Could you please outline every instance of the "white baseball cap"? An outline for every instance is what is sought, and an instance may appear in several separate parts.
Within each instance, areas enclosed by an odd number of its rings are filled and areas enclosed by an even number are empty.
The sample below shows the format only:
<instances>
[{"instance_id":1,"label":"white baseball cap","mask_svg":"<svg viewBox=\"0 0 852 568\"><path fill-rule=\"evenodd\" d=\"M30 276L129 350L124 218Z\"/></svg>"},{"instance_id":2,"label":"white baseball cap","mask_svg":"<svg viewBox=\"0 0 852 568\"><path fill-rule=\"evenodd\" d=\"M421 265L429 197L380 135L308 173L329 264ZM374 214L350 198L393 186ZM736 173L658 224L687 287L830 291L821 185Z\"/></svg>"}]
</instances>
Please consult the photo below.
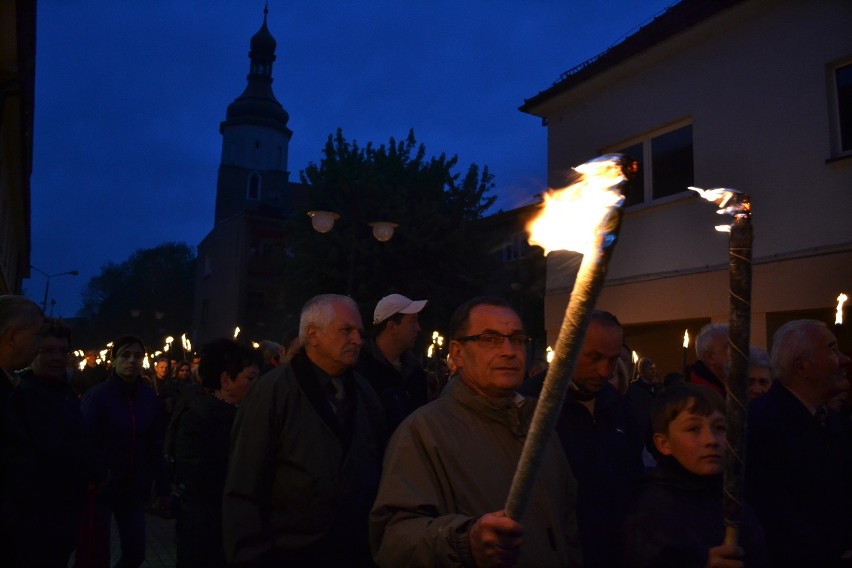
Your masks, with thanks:
<instances>
[{"instance_id":1,"label":"white baseball cap","mask_svg":"<svg viewBox=\"0 0 852 568\"><path fill-rule=\"evenodd\" d=\"M415 301L399 294L392 294L382 298L375 307L373 324L377 325L394 315L398 313L407 314L415 314L420 312L427 304L428 300L421 300Z\"/></svg>"}]
</instances>

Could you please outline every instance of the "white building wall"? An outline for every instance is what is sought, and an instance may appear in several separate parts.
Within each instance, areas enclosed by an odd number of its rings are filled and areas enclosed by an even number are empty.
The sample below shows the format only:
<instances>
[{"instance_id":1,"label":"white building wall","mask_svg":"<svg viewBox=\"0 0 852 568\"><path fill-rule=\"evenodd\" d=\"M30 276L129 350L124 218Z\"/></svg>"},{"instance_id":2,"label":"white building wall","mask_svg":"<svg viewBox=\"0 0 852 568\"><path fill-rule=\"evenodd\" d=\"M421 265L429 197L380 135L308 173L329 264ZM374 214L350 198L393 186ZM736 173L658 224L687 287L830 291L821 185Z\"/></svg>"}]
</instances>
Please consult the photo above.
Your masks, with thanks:
<instances>
[{"instance_id":1,"label":"white building wall","mask_svg":"<svg viewBox=\"0 0 852 568\"><path fill-rule=\"evenodd\" d=\"M849 248L852 243L852 158L825 164L832 155L831 97L835 94L829 80L833 64L852 58L852 3L844 0L813 2L773 0L752 0L726 11L551 100L535 111L548 117L548 160L551 180L559 179L559 172L643 134L687 118L693 122L695 184L701 187L727 186L749 193L753 202L755 231L754 256L758 260L816 249ZM711 205L690 194L632 207L625 216L621 240L615 252L608 283L650 274L668 274L716 268L727 263L727 238L712 229L720 221Z\"/></svg>"}]
</instances>

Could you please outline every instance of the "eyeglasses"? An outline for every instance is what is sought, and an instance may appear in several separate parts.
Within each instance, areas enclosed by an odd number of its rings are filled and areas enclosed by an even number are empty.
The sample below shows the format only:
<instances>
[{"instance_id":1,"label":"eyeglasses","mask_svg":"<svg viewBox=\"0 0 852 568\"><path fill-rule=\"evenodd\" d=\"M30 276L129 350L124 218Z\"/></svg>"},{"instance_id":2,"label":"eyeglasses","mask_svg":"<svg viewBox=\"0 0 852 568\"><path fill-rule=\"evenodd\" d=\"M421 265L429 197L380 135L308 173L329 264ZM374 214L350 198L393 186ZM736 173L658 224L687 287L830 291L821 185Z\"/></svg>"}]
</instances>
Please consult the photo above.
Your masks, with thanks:
<instances>
[{"instance_id":1,"label":"eyeglasses","mask_svg":"<svg viewBox=\"0 0 852 568\"><path fill-rule=\"evenodd\" d=\"M66 356L71 352L68 350L63 348L49 347L43 347L38 349L38 353L43 355L52 356Z\"/></svg>"},{"instance_id":2,"label":"eyeglasses","mask_svg":"<svg viewBox=\"0 0 852 568\"><path fill-rule=\"evenodd\" d=\"M494 332L487 332L478 334L456 338L456 341L464 342L465 341L475 341L488 348L497 348L503 345L504 339L508 339L512 347L517 348L524 348L532 342L532 338L525 334L519 333L507 335Z\"/></svg>"}]
</instances>

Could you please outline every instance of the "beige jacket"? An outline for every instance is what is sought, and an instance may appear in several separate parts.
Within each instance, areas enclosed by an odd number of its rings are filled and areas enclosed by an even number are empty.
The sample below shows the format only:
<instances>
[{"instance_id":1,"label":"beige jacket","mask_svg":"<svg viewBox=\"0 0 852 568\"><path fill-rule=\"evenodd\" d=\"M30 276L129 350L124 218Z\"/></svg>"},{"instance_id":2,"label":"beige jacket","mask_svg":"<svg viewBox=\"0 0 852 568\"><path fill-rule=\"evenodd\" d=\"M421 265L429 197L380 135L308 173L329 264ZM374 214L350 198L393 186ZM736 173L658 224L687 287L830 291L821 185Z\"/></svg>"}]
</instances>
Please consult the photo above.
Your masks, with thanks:
<instances>
[{"instance_id":1,"label":"beige jacket","mask_svg":"<svg viewBox=\"0 0 852 568\"><path fill-rule=\"evenodd\" d=\"M370 537L374 560L382 567L427 566L473 566L468 537L470 527L478 516L503 509L536 402L518 395L495 401L477 395L458 379L450 384L442 397L421 408L406 419L394 433L385 455L383 474L377 498L370 515ZM547 448L528 510L522 521L524 528L524 544L518 565L541 568L552 566L579 566L581 562L575 513L576 483L564 454L554 434Z\"/></svg>"}]
</instances>

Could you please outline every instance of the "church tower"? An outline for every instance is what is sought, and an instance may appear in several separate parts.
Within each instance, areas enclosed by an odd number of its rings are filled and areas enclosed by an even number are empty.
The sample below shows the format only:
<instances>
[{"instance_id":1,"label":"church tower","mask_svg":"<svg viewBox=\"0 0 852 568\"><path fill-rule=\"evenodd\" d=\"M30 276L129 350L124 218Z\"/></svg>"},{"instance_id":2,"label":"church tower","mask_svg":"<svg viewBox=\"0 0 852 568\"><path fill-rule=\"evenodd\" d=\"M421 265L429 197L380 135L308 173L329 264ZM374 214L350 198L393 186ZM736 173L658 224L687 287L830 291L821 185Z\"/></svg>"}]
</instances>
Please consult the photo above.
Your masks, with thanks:
<instances>
[{"instance_id":1,"label":"church tower","mask_svg":"<svg viewBox=\"0 0 852 568\"><path fill-rule=\"evenodd\" d=\"M227 107L226 119L219 125L223 139L221 159L218 176L215 220L216 224L241 212L262 210L286 216L291 212L291 197L288 193L288 147L293 132L287 127L289 115L275 97L272 88L272 70L277 42L267 28L268 8L264 8L263 26L250 40L250 65L245 91Z\"/></svg>"},{"instance_id":2,"label":"church tower","mask_svg":"<svg viewBox=\"0 0 852 568\"><path fill-rule=\"evenodd\" d=\"M251 37L249 54L250 64L245 91L227 107L226 117L219 127L223 139L221 158L218 174L214 223L213 228L198 247L194 308L193 343L200 344L219 337L231 337L236 326L241 328L241 338L258 341L268 339L279 340L292 323L283 312L284 269L282 259L286 257L286 220L293 215L293 207L304 186L289 181L288 150L292 132L287 125L289 116L272 92L272 67L275 60L276 43L267 26L268 9L264 8L263 26Z\"/></svg>"}]
</instances>

